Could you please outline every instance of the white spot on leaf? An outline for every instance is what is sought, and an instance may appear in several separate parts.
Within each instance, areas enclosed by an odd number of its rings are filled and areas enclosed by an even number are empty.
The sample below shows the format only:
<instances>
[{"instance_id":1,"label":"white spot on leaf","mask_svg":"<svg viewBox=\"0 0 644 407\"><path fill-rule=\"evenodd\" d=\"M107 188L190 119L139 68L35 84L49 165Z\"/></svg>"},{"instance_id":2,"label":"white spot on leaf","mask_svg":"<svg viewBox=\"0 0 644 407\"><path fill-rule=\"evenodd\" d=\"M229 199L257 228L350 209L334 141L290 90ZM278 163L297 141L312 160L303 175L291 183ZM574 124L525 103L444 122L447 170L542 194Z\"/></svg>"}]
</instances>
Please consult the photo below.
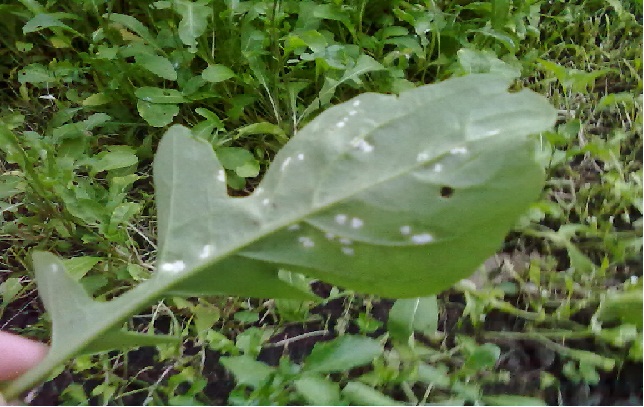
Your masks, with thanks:
<instances>
[{"instance_id":1,"label":"white spot on leaf","mask_svg":"<svg viewBox=\"0 0 644 407\"><path fill-rule=\"evenodd\" d=\"M454 155L461 154L467 154L468 152L467 148L465 147L455 147L457 148L452 148L450 151L450 153Z\"/></svg>"},{"instance_id":2,"label":"white spot on leaf","mask_svg":"<svg viewBox=\"0 0 644 407\"><path fill-rule=\"evenodd\" d=\"M438 163L436 165L435 163L434 169L433 167L434 172L438 173L441 172L443 168L442 164Z\"/></svg>"},{"instance_id":3,"label":"white spot on leaf","mask_svg":"<svg viewBox=\"0 0 644 407\"><path fill-rule=\"evenodd\" d=\"M208 244L203 246L200 253L199 254L199 258L201 259L205 259L209 257L213 254L214 250L214 245L212 245Z\"/></svg>"},{"instance_id":4,"label":"white spot on leaf","mask_svg":"<svg viewBox=\"0 0 644 407\"><path fill-rule=\"evenodd\" d=\"M354 242L351 239L342 237L344 238L342 238L339 239L339 242L344 245L350 245Z\"/></svg>"},{"instance_id":5,"label":"white spot on leaf","mask_svg":"<svg viewBox=\"0 0 644 407\"><path fill-rule=\"evenodd\" d=\"M289 164L291 160L291 157L287 157L283 162L281 165L281 171L284 171Z\"/></svg>"},{"instance_id":6,"label":"white spot on leaf","mask_svg":"<svg viewBox=\"0 0 644 407\"><path fill-rule=\"evenodd\" d=\"M360 104L360 100L355 100L352 105L355 107L359 106Z\"/></svg>"},{"instance_id":7,"label":"white spot on leaf","mask_svg":"<svg viewBox=\"0 0 644 407\"><path fill-rule=\"evenodd\" d=\"M335 222L341 225L343 225L346 223L347 219L347 215L343 214L339 214L335 216Z\"/></svg>"},{"instance_id":8,"label":"white spot on leaf","mask_svg":"<svg viewBox=\"0 0 644 407\"><path fill-rule=\"evenodd\" d=\"M419 162L425 161L429 158L429 154L425 152L422 152L418 154L416 159L418 163Z\"/></svg>"},{"instance_id":9,"label":"white spot on leaf","mask_svg":"<svg viewBox=\"0 0 644 407\"><path fill-rule=\"evenodd\" d=\"M355 217L351 219L351 227L355 229L358 229L362 227L364 223L362 219Z\"/></svg>"},{"instance_id":10,"label":"white spot on leaf","mask_svg":"<svg viewBox=\"0 0 644 407\"><path fill-rule=\"evenodd\" d=\"M182 272L186 267L185 263L181 260L177 260L177 261L169 263L163 263L160 265L160 269L165 272L169 272L176 273Z\"/></svg>"},{"instance_id":11,"label":"white spot on leaf","mask_svg":"<svg viewBox=\"0 0 644 407\"><path fill-rule=\"evenodd\" d=\"M357 114L357 111L356 110L352 110L347 113L351 116L353 116Z\"/></svg>"},{"instance_id":12,"label":"white spot on leaf","mask_svg":"<svg viewBox=\"0 0 644 407\"><path fill-rule=\"evenodd\" d=\"M301 161L304 160L304 156L305 157L303 153L299 153L297 156L297 159Z\"/></svg>"},{"instance_id":13,"label":"white spot on leaf","mask_svg":"<svg viewBox=\"0 0 644 407\"><path fill-rule=\"evenodd\" d=\"M298 238L298 240L301 244L303 247L308 248L314 247L315 243L314 242L310 237L306 236L302 236Z\"/></svg>"},{"instance_id":14,"label":"white spot on leaf","mask_svg":"<svg viewBox=\"0 0 644 407\"><path fill-rule=\"evenodd\" d=\"M293 224L289 226L288 226L287 230L291 231L295 231L300 229L300 225L298 224Z\"/></svg>"},{"instance_id":15,"label":"white spot on leaf","mask_svg":"<svg viewBox=\"0 0 644 407\"><path fill-rule=\"evenodd\" d=\"M434 239L432 235L428 233L421 233L423 234L418 234L414 235L411 237L411 241L416 244L424 244L432 242Z\"/></svg>"},{"instance_id":16,"label":"white spot on leaf","mask_svg":"<svg viewBox=\"0 0 644 407\"><path fill-rule=\"evenodd\" d=\"M325 237L329 240L333 240L335 237L336 236L332 233L329 232L325 233Z\"/></svg>"},{"instance_id":17,"label":"white spot on leaf","mask_svg":"<svg viewBox=\"0 0 644 407\"><path fill-rule=\"evenodd\" d=\"M411 227L408 225L404 225L400 227L400 233L403 235L409 235L411 232Z\"/></svg>"},{"instance_id":18,"label":"white spot on leaf","mask_svg":"<svg viewBox=\"0 0 644 407\"><path fill-rule=\"evenodd\" d=\"M270 200L267 198L266 198L262 200L262 204L265 206L268 206L270 204Z\"/></svg>"},{"instance_id":19,"label":"white spot on leaf","mask_svg":"<svg viewBox=\"0 0 644 407\"><path fill-rule=\"evenodd\" d=\"M342 247L341 250L345 255L352 256L354 255L354 249L350 247Z\"/></svg>"},{"instance_id":20,"label":"white spot on leaf","mask_svg":"<svg viewBox=\"0 0 644 407\"><path fill-rule=\"evenodd\" d=\"M345 122L339 122L335 125L339 128L343 128L346 124Z\"/></svg>"},{"instance_id":21,"label":"white spot on leaf","mask_svg":"<svg viewBox=\"0 0 644 407\"><path fill-rule=\"evenodd\" d=\"M225 182L225 171L222 169L218 171L217 180L221 182Z\"/></svg>"},{"instance_id":22,"label":"white spot on leaf","mask_svg":"<svg viewBox=\"0 0 644 407\"><path fill-rule=\"evenodd\" d=\"M370 144L365 140L364 139L354 138L356 139L352 140L351 145L356 148L363 152L368 153L373 151L374 150L374 146Z\"/></svg>"},{"instance_id":23,"label":"white spot on leaf","mask_svg":"<svg viewBox=\"0 0 644 407\"><path fill-rule=\"evenodd\" d=\"M255 191L255 194L259 194L263 193L264 189L262 187L258 187Z\"/></svg>"}]
</instances>

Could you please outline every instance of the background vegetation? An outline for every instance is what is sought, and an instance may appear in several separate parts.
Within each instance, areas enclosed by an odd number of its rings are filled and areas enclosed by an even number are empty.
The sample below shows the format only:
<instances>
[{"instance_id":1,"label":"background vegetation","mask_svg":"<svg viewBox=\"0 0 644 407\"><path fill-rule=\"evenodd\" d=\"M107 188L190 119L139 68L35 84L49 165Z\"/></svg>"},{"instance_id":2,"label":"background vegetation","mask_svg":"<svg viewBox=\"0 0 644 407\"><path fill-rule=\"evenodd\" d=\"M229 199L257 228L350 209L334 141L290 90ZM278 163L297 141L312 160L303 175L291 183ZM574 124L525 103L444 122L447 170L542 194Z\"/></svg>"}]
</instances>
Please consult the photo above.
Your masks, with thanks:
<instances>
[{"instance_id":1,"label":"background vegetation","mask_svg":"<svg viewBox=\"0 0 644 407\"><path fill-rule=\"evenodd\" d=\"M66 259L69 272L97 298L111 298L151 275L155 258L155 209L152 203L151 160L161 134L172 123L183 123L212 144L226 169L230 195L250 193L275 154L295 132L325 108L365 91L395 93L415 86L479 71L520 76L515 88L526 86L548 97L560 111L557 129L538 136L538 158L549 175L540 200L531 207L499 252L472 277L438 297L419 300L412 338L394 323L410 316L406 303L392 301L315 283L312 289L325 299L319 302L225 298L165 299L132 321L133 328L182 335L183 344L82 357L62 368L56 378L26 395L27 402L38 404L300 404L457 403L642 404L642 53L642 3L635 1L364 1L173 1L141 2L87 0L38 2L22 0L0 3L0 212L0 328L46 341L49 336L48 318L38 301L27 254L34 248L56 252Z\"/></svg>"}]
</instances>

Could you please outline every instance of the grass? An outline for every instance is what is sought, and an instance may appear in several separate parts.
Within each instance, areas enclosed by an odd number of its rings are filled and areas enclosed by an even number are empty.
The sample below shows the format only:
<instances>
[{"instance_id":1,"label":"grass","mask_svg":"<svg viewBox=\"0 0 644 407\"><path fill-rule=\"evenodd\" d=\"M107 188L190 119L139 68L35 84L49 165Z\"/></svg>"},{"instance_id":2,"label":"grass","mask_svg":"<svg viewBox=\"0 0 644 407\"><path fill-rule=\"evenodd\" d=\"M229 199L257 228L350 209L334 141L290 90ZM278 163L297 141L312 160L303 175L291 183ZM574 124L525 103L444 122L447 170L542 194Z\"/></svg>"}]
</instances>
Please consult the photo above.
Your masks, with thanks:
<instances>
[{"instance_id":1,"label":"grass","mask_svg":"<svg viewBox=\"0 0 644 407\"><path fill-rule=\"evenodd\" d=\"M426 315L438 314L437 329L420 329L410 344L392 342L386 320L393 302L316 283L314 289L325 298L321 303L235 298L166 299L130 322L132 328L183 335L182 345L80 357L61 369L59 377L27 394L27 402L67 404L295 404L325 401L351 403L519 403L509 395L532 397L553 404L641 403L641 382L631 377L641 371L642 320L632 310L641 309L642 191L642 5L635 1L430 2L380 1L195 3L197 19L189 18L188 2L155 2L151 7L121 2L50 2L45 6L26 0L1 4L0 67L2 74L0 123L18 135L16 139L0 138L0 249L0 328L47 341L49 334L48 319L37 299L28 253L35 247L59 253L90 294L109 299L148 277L154 268L156 231L150 163L159 137L170 122L184 124L232 159L226 169L230 194L247 195L288 137L326 107L367 91L389 93L471 72L520 73L518 84L544 94L560 111L556 130L540 135L539 159L549 176L541 196L508 237L502 250L473 276L438 297L437 309L427 305ZM305 376L300 371L314 345L335 337L385 344L368 363L331 374Z\"/></svg>"}]
</instances>

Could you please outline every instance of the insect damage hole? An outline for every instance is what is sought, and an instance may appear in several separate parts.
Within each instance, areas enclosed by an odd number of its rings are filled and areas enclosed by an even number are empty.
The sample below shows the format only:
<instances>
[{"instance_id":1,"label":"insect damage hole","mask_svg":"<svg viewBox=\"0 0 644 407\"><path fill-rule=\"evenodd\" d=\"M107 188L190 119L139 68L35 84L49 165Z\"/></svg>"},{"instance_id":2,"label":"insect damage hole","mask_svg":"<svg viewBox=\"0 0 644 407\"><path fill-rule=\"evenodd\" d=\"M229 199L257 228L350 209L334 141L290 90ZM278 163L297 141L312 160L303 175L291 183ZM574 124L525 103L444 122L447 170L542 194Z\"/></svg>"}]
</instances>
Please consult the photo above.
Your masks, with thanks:
<instances>
[{"instance_id":1,"label":"insect damage hole","mask_svg":"<svg viewBox=\"0 0 644 407\"><path fill-rule=\"evenodd\" d=\"M441 197L445 198L449 198L452 197L455 191L452 187L446 186L442 186L440 189L440 193Z\"/></svg>"}]
</instances>

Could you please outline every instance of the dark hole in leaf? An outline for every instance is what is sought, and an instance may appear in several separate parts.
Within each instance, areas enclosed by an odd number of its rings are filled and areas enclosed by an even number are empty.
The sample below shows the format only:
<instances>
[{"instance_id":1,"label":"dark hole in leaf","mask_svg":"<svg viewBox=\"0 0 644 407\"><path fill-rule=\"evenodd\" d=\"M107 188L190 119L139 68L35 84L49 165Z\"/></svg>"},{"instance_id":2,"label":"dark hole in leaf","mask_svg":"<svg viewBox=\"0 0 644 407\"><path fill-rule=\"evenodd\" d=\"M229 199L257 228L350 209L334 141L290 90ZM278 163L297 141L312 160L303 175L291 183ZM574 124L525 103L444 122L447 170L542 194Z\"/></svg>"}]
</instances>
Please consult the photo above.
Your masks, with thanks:
<instances>
[{"instance_id":1,"label":"dark hole in leaf","mask_svg":"<svg viewBox=\"0 0 644 407\"><path fill-rule=\"evenodd\" d=\"M453 195L454 191L454 189L450 187L446 186L442 186L440 190L440 195L444 198L449 198Z\"/></svg>"}]
</instances>

